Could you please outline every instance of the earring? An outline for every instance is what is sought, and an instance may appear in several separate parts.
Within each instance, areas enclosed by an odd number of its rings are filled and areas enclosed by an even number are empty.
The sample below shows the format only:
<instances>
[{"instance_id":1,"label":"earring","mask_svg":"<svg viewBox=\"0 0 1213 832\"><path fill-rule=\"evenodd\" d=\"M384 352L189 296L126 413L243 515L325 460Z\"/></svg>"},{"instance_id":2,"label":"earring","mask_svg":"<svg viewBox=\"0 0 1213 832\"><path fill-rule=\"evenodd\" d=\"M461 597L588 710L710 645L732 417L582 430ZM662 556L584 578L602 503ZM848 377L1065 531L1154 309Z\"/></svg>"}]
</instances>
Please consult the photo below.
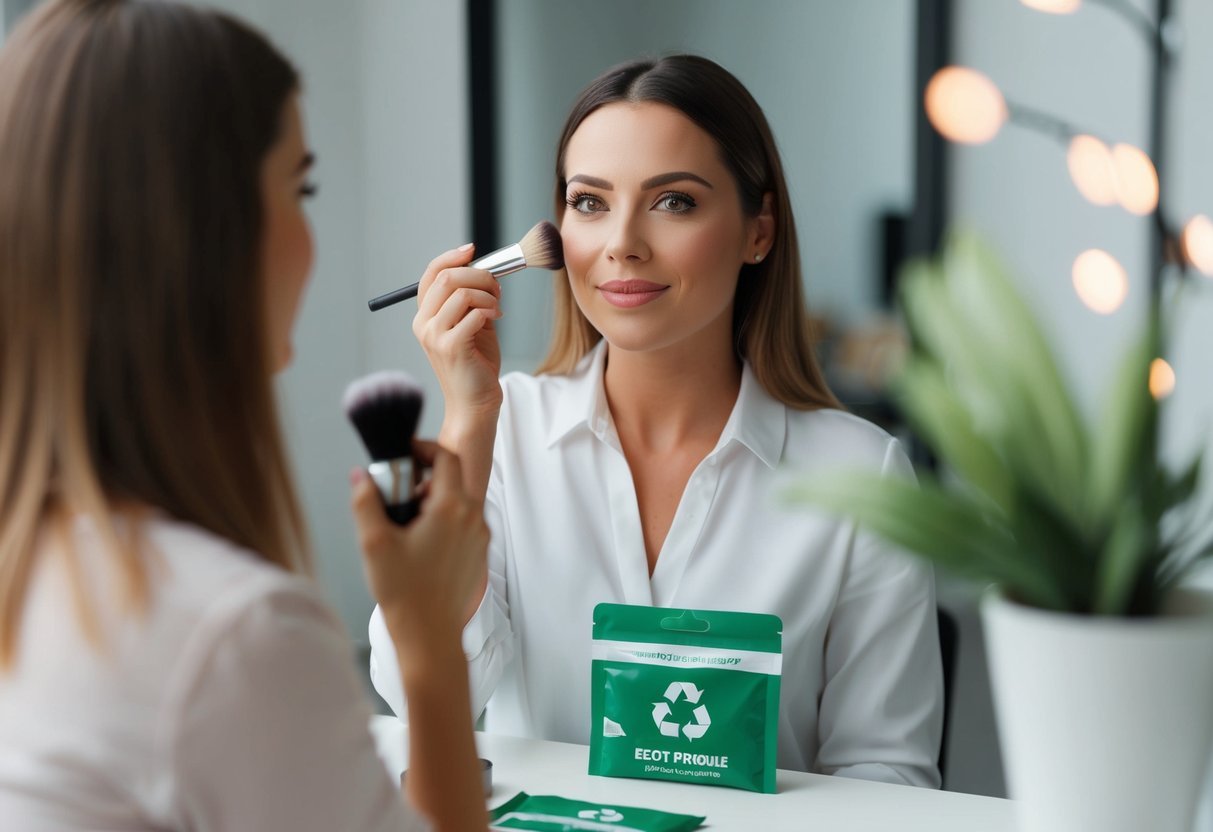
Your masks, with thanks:
<instances>
[{"instance_id":1,"label":"earring","mask_svg":"<svg viewBox=\"0 0 1213 832\"><path fill-rule=\"evenodd\" d=\"M763 258L763 253L759 252L755 254L754 259L755 263L760 263Z\"/></svg>"}]
</instances>

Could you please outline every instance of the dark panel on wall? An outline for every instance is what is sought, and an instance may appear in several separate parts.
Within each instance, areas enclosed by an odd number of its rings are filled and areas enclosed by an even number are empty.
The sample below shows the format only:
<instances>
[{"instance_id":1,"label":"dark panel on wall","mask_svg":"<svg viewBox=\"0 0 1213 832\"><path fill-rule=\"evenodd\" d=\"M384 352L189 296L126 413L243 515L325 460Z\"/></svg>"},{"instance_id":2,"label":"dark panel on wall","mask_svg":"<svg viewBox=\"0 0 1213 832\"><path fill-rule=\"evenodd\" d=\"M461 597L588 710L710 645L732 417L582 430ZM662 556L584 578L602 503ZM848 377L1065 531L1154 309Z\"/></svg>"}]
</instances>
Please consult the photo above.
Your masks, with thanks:
<instances>
[{"instance_id":1,"label":"dark panel on wall","mask_svg":"<svg viewBox=\"0 0 1213 832\"><path fill-rule=\"evenodd\" d=\"M495 85L496 43L496 0L467 0L467 41L471 143L471 229L478 251L488 252L500 247L499 182L497 167L497 97Z\"/></svg>"}]
</instances>

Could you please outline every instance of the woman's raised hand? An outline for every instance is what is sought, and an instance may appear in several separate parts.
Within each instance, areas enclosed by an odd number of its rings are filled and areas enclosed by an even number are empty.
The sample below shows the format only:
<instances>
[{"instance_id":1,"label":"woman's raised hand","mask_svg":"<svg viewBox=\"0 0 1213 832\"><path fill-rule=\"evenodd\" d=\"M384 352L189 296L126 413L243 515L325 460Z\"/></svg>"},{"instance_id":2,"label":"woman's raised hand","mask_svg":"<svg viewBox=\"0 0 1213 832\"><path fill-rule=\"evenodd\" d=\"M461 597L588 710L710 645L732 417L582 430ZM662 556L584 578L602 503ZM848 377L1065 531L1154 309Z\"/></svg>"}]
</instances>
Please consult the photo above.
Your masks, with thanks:
<instances>
[{"instance_id":1,"label":"woman's raised hand","mask_svg":"<svg viewBox=\"0 0 1213 832\"><path fill-rule=\"evenodd\" d=\"M466 266L473 259L473 247L469 244L440 255L431 261L420 281L418 296L418 309L412 324L413 332L424 349L442 387L447 414L444 435L453 429L462 431L483 420L495 421L503 398L499 384L501 357L494 322L501 317L499 283L488 271Z\"/></svg>"},{"instance_id":2,"label":"woman's raised hand","mask_svg":"<svg viewBox=\"0 0 1213 832\"><path fill-rule=\"evenodd\" d=\"M469 496L463 488L459 459L431 442L414 442L414 457L419 464L433 464L432 477L423 484L424 496L418 516L405 527L390 522L374 484L360 468L352 476L352 507L369 588L379 605L398 651L424 650L439 634L458 639L470 606L483 592L483 578L489 534L481 502Z\"/></svg>"}]
</instances>

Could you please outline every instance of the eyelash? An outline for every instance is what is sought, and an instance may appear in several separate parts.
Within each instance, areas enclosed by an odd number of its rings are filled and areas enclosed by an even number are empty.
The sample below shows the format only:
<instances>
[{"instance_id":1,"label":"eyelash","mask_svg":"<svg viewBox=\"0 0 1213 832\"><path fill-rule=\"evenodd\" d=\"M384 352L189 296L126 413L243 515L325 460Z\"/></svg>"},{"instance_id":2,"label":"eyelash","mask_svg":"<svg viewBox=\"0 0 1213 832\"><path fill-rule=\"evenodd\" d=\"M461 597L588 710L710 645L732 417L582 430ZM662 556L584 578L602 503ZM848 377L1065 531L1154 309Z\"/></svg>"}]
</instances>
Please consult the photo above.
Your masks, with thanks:
<instances>
[{"instance_id":1,"label":"eyelash","mask_svg":"<svg viewBox=\"0 0 1213 832\"><path fill-rule=\"evenodd\" d=\"M666 209L673 213L686 213L695 208L697 204L691 196L685 193L674 191L670 191L662 194L657 201L659 203L672 199L678 200L684 203L685 207L678 209Z\"/></svg>"},{"instance_id":2,"label":"eyelash","mask_svg":"<svg viewBox=\"0 0 1213 832\"><path fill-rule=\"evenodd\" d=\"M582 211L579 206L583 200L592 199L600 203L603 201L592 194L581 192L572 192L566 198L566 204L571 208L582 213L590 213L592 212Z\"/></svg>"},{"instance_id":3,"label":"eyelash","mask_svg":"<svg viewBox=\"0 0 1213 832\"><path fill-rule=\"evenodd\" d=\"M686 206L679 209L666 209L671 213L679 214L686 213L695 208L697 204L691 196L683 192L669 191L662 194L654 203L656 205L671 199L679 200ZM572 192L566 199L566 205L582 213L595 213L591 211L582 211L579 207L583 200L591 199L600 203L604 202L597 195L581 192Z\"/></svg>"},{"instance_id":4,"label":"eyelash","mask_svg":"<svg viewBox=\"0 0 1213 832\"><path fill-rule=\"evenodd\" d=\"M309 199L318 195L319 191L319 186L313 183L304 183L299 190L299 196L304 199Z\"/></svg>"}]
</instances>

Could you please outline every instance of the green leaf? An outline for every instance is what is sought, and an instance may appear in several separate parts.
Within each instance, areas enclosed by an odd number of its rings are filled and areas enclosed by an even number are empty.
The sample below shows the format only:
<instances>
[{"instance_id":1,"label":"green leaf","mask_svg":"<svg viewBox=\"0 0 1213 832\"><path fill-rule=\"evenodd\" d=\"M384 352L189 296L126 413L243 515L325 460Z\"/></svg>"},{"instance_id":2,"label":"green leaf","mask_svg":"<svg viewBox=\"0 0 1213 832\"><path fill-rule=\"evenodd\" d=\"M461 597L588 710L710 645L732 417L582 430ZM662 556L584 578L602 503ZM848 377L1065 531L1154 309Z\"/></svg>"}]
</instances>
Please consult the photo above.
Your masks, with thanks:
<instances>
[{"instance_id":1,"label":"green leaf","mask_svg":"<svg viewBox=\"0 0 1213 832\"><path fill-rule=\"evenodd\" d=\"M1198 455L1183 472L1176 476L1171 475L1163 469L1159 469L1160 480L1151 498L1157 502L1160 513L1165 513L1187 505L1192 501L1200 481L1202 466L1202 457Z\"/></svg>"},{"instance_id":2,"label":"green leaf","mask_svg":"<svg viewBox=\"0 0 1213 832\"><path fill-rule=\"evenodd\" d=\"M962 494L946 491L928 480L919 486L912 482L866 473L845 473L802 483L788 490L787 498L810 503L854 519L859 525L901 547L922 556L962 576L997 582L1025 602L1051 609L1064 609L1066 602L1048 576L1033 566L1023 555L1005 529L989 522L976 504Z\"/></svg>"},{"instance_id":3,"label":"green leaf","mask_svg":"<svg viewBox=\"0 0 1213 832\"><path fill-rule=\"evenodd\" d=\"M1149 550L1148 530L1138 507L1133 505L1122 506L1105 548L1096 579L1093 613L1104 615L1123 615L1128 611L1134 589L1138 585L1143 559Z\"/></svg>"},{"instance_id":4,"label":"green leaf","mask_svg":"<svg viewBox=\"0 0 1213 832\"><path fill-rule=\"evenodd\" d=\"M975 325L971 317L958 311L947 281L962 267L948 265L948 251L942 269L917 265L909 270L902 284L902 300L912 331L922 334L919 353L923 361L936 361L952 383L958 401L970 415L975 432L987 440L1015 477L1024 479L1031 487L1046 494L1065 511L1073 523L1080 526L1084 519L1081 484L1086 470L1074 460L1082 457L1057 451L1048 435L1039 396L1032 391L1036 378L1050 375L1047 367L1036 373L1032 367L1014 369L1021 361L1012 350L1009 356L999 352L983 330ZM1035 331L1029 316L1026 324L1017 319L1010 324L1012 329L1024 328ZM1068 437L1062 441L1086 443L1080 432L1078 441Z\"/></svg>"},{"instance_id":5,"label":"green leaf","mask_svg":"<svg viewBox=\"0 0 1213 832\"><path fill-rule=\"evenodd\" d=\"M1110 527L1130 491L1144 481L1148 467L1152 465L1155 443L1150 441L1157 419L1157 404L1149 390L1149 374L1151 361L1157 354L1157 338L1155 333L1149 332L1129 350L1116 376L1101 415L1099 426L1094 434L1088 497L1091 515L1095 523Z\"/></svg>"},{"instance_id":6,"label":"green leaf","mask_svg":"<svg viewBox=\"0 0 1213 832\"><path fill-rule=\"evenodd\" d=\"M911 423L941 458L965 480L984 495L1005 514L1013 511L1013 493L1011 475L991 443L976 431L972 415L958 400L939 367L930 361L912 358L899 375L895 385L902 407Z\"/></svg>"},{"instance_id":7,"label":"green leaf","mask_svg":"<svg viewBox=\"0 0 1213 832\"><path fill-rule=\"evenodd\" d=\"M1054 504L1032 489L1021 489L1016 496L1016 509L1009 522L1010 531L1028 559L1058 588L1058 592L1066 599L1065 608L1072 610L1090 609L1092 602L1094 575L1098 560L1098 553L1085 539L1080 529L1075 528Z\"/></svg>"},{"instance_id":8,"label":"green leaf","mask_svg":"<svg viewBox=\"0 0 1213 832\"><path fill-rule=\"evenodd\" d=\"M1018 395L1026 396L1034 427L1040 430L1035 440L1047 446L1052 454L1054 475L1060 479L1063 490L1071 494L1080 493L1086 473L1087 438L1076 406L1064 382L1052 351L1031 311L1002 269L993 253L973 234L956 234L949 239L943 260L954 308L984 340L989 358L987 370L997 368Z\"/></svg>"}]
</instances>

